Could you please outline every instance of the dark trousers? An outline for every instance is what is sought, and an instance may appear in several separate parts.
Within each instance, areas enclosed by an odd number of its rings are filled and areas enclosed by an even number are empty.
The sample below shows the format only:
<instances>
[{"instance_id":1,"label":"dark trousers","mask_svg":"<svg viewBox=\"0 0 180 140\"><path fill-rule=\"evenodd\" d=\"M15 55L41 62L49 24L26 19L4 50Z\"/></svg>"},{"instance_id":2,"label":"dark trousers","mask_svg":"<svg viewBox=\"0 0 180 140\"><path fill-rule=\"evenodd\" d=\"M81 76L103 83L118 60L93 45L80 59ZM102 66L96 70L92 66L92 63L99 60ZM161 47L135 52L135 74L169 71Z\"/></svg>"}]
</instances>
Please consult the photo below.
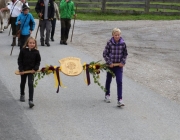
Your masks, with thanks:
<instances>
[{"instance_id":1,"label":"dark trousers","mask_svg":"<svg viewBox=\"0 0 180 140\"><path fill-rule=\"evenodd\" d=\"M54 36L56 23L56 18L54 18L51 22L52 26L51 33L51 38L55 37Z\"/></svg>"},{"instance_id":2,"label":"dark trousers","mask_svg":"<svg viewBox=\"0 0 180 140\"><path fill-rule=\"evenodd\" d=\"M68 38L69 32L71 25L71 19L61 18L61 40L66 42Z\"/></svg>"},{"instance_id":3,"label":"dark trousers","mask_svg":"<svg viewBox=\"0 0 180 140\"><path fill-rule=\"evenodd\" d=\"M49 40L51 28L51 21L47 19L43 19L45 20L40 20L40 41L43 42L44 42L44 32L46 29L46 37L45 42L48 43L49 43Z\"/></svg>"},{"instance_id":4,"label":"dark trousers","mask_svg":"<svg viewBox=\"0 0 180 140\"><path fill-rule=\"evenodd\" d=\"M116 77L117 89L117 100L120 101L118 100L122 99L122 82L123 72L123 68L119 67L112 67L114 68L110 68L114 73ZM110 95L110 85L112 80L112 76L108 71L107 73L106 82L105 87L107 91L106 90L105 96L108 95Z\"/></svg>"},{"instance_id":5,"label":"dark trousers","mask_svg":"<svg viewBox=\"0 0 180 140\"><path fill-rule=\"evenodd\" d=\"M20 43L21 41L20 45L20 49L22 49L25 43L30 36L30 34L28 35L21 35L20 38Z\"/></svg>"},{"instance_id":6,"label":"dark trousers","mask_svg":"<svg viewBox=\"0 0 180 140\"><path fill-rule=\"evenodd\" d=\"M15 25L15 24L17 17L11 17L10 20L12 31L12 35L15 36L16 36L17 30L18 30L18 26Z\"/></svg>"},{"instance_id":7,"label":"dark trousers","mask_svg":"<svg viewBox=\"0 0 180 140\"><path fill-rule=\"evenodd\" d=\"M29 101L33 101L34 88L33 85L34 79L33 74L29 73L31 74L27 74L21 75L20 91L21 93L19 94L24 95L25 95L24 89L25 90L26 79L28 76L28 80L29 94Z\"/></svg>"}]
</instances>

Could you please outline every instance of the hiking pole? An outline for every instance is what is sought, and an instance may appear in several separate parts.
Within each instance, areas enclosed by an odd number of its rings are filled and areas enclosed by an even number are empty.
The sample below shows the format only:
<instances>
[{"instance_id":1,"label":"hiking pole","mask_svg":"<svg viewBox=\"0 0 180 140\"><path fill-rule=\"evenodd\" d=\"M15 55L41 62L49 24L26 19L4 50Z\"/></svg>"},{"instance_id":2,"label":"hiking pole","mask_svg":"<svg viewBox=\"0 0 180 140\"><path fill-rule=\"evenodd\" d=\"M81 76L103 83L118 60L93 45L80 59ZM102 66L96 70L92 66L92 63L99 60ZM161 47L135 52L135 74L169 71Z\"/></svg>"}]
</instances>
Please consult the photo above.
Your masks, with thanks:
<instances>
[{"instance_id":1,"label":"hiking pole","mask_svg":"<svg viewBox=\"0 0 180 140\"><path fill-rule=\"evenodd\" d=\"M39 22L38 27L36 32L35 39L37 38L38 30L39 30L41 17L39 15ZM42 9L40 13L42 14Z\"/></svg>"},{"instance_id":2,"label":"hiking pole","mask_svg":"<svg viewBox=\"0 0 180 140\"><path fill-rule=\"evenodd\" d=\"M11 50L10 57L12 54L12 50L13 52L14 45L13 45Z\"/></svg>"},{"instance_id":3,"label":"hiking pole","mask_svg":"<svg viewBox=\"0 0 180 140\"><path fill-rule=\"evenodd\" d=\"M15 39L16 37L20 38L21 33L20 28L20 24L18 27L19 29L16 33ZM12 52L15 45L13 45L11 50L10 57L12 54Z\"/></svg>"},{"instance_id":4,"label":"hiking pole","mask_svg":"<svg viewBox=\"0 0 180 140\"><path fill-rule=\"evenodd\" d=\"M8 36L10 36L11 29L12 27L10 25L10 28Z\"/></svg>"},{"instance_id":5,"label":"hiking pole","mask_svg":"<svg viewBox=\"0 0 180 140\"><path fill-rule=\"evenodd\" d=\"M72 43L72 40L74 28L76 16L77 9L77 5L76 3L76 7L74 20L72 32L71 39L70 43L71 41Z\"/></svg>"},{"instance_id":6,"label":"hiking pole","mask_svg":"<svg viewBox=\"0 0 180 140\"><path fill-rule=\"evenodd\" d=\"M11 50L10 57L12 55L13 49L15 45L13 45ZM17 37L17 34L16 35Z\"/></svg>"},{"instance_id":7,"label":"hiking pole","mask_svg":"<svg viewBox=\"0 0 180 140\"><path fill-rule=\"evenodd\" d=\"M37 38L37 34L40 26L40 18L39 21L38 27L36 32L35 39Z\"/></svg>"}]
</instances>

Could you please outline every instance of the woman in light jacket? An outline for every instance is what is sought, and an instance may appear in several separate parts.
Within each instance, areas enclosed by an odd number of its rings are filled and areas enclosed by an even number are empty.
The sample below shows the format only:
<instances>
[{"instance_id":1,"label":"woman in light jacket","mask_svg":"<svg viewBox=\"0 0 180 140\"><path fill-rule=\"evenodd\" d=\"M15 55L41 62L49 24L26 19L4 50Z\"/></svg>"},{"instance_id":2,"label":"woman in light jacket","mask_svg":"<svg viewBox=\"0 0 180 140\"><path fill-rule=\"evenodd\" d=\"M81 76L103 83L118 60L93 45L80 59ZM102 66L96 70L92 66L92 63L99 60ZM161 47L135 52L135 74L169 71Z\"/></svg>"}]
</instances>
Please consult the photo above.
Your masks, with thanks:
<instances>
[{"instance_id":1,"label":"woman in light jacket","mask_svg":"<svg viewBox=\"0 0 180 140\"><path fill-rule=\"evenodd\" d=\"M53 12L55 13L54 16L53 20L51 21L52 25L51 36L51 41L54 41L54 35L56 23L56 19L60 20L59 8L58 7L56 3L55 4L55 0L53 0L54 8L55 11Z\"/></svg>"}]
</instances>

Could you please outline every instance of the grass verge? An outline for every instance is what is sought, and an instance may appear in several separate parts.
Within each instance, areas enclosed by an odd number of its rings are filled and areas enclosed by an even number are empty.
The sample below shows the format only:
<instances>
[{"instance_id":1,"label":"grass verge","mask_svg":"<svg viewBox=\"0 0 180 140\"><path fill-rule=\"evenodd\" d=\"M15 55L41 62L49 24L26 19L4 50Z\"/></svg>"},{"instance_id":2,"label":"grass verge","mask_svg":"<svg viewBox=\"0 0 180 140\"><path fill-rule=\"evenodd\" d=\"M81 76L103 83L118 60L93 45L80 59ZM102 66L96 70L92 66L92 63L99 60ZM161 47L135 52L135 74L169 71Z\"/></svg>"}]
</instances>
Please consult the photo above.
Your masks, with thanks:
<instances>
[{"instance_id":1,"label":"grass verge","mask_svg":"<svg viewBox=\"0 0 180 140\"><path fill-rule=\"evenodd\" d=\"M82 20L99 20L110 21L127 20L180 20L180 16L176 15L177 16L171 16L155 15L146 15L148 14L137 15L121 14L115 15L117 14L109 14L93 13L78 13L77 18L77 19ZM31 12L36 20L37 18L38 20L38 17L36 13L35 12Z\"/></svg>"},{"instance_id":2,"label":"grass verge","mask_svg":"<svg viewBox=\"0 0 180 140\"><path fill-rule=\"evenodd\" d=\"M137 15L121 14L109 14L93 13L78 13L77 19L82 20L98 20L111 21L126 20L179 20L180 18L180 16L176 15L178 16L171 16L155 15L144 15L146 14Z\"/></svg>"}]
</instances>

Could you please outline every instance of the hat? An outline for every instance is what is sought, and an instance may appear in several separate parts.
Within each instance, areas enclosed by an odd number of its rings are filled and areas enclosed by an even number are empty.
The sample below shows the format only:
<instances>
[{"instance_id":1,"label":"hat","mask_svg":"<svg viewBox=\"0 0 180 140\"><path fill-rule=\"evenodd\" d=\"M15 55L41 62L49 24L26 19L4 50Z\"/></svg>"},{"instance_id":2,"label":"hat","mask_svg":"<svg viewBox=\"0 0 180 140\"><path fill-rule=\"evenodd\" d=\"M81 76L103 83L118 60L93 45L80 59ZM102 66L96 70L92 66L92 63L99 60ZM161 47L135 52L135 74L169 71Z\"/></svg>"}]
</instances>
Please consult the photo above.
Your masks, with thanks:
<instances>
[{"instance_id":1,"label":"hat","mask_svg":"<svg viewBox=\"0 0 180 140\"><path fill-rule=\"evenodd\" d=\"M23 11L27 9L30 9L29 6L28 6L25 4L23 4L22 8L22 12Z\"/></svg>"}]
</instances>

